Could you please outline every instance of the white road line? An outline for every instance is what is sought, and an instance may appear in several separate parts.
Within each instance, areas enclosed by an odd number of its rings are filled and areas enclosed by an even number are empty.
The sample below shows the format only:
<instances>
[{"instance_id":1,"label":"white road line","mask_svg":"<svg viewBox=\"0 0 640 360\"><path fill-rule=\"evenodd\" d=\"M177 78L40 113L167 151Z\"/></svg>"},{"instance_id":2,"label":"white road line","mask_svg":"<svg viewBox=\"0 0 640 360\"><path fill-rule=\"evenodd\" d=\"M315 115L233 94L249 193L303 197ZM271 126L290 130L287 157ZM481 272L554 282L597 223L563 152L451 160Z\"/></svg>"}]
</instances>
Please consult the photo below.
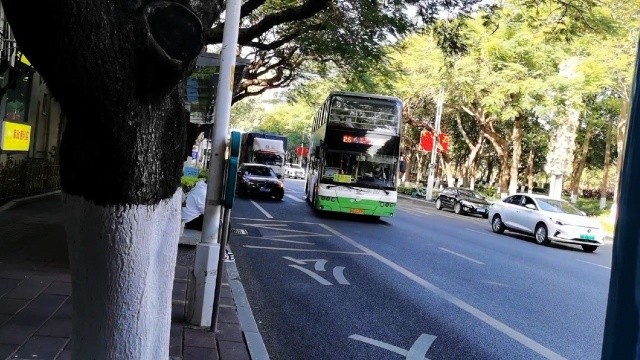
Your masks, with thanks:
<instances>
[{"instance_id":1,"label":"white road line","mask_svg":"<svg viewBox=\"0 0 640 360\"><path fill-rule=\"evenodd\" d=\"M606 266L590 262L578 259L574 259L576 260L580 262L581 262L592 265L596 266L610 270L611 270L611 268Z\"/></svg>"},{"instance_id":2,"label":"white road line","mask_svg":"<svg viewBox=\"0 0 640 360\"><path fill-rule=\"evenodd\" d=\"M385 349L400 355L406 357L408 351L398 347L370 338L355 334L349 336L349 338L355 340L370 344L371 345Z\"/></svg>"},{"instance_id":3,"label":"white road line","mask_svg":"<svg viewBox=\"0 0 640 360\"><path fill-rule=\"evenodd\" d=\"M566 359L549 348L548 348L496 319L467 303L457 297L433 284L401 266L362 245L325 224L318 224L340 238L386 265L443 299L463 310L490 326L499 331L537 353L549 359Z\"/></svg>"},{"instance_id":4,"label":"white road line","mask_svg":"<svg viewBox=\"0 0 640 360\"><path fill-rule=\"evenodd\" d=\"M350 285L350 284L346 279L344 275L344 273L345 267L341 266L338 266L333 269L333 274L334 278L338 281L339 284L344 285Z\"/></svg>"},{"instance_id":5,"label":"white road line","mask_svg":"<svg viewBox=\"0 0 640 360\"><path fill-rule=\"evenodd\" d=\"M327 260L323 259L305 259L303 260L295 259L286 256L282 258L284 258L293 262L299 265L305 265L306 263L313 262L315 263L314 267L315 271L326 271L325 266L327 262Z\"/></svg>"},{"instance_id":6,"label":"white road line","mask_svg":"<svg viewBox=\"0 0 640 360\"><path fill-rule=\"evenodd\" d=\"M295 196L289 194L285 194L285 196L297 202L303 203L306 201L304 200L303 200Z\"/></svg>"},{"instance_id":7,"label":"white road line","mask_svg":"<svg viewBox=\"0 0 640 360\"><path fill-rule=\"evenodd\" d=\"M426 358L426 354L436 338L436 336L425 334L421 334L421 336L416 340L407 353L406 358L408 360L421 360Z\"/></svg>"},{"instance_id":8,"label":"white road line","mask_svg":"<svg viewBox=\"0 0 640 360\"><path fill-rule=\"evenodd\" d=\"M441 247L438 248L443 251L444 251L462 258L480 265L484 265L484 263L466 256L448 249Z\"/></svg>"},{"instance_id":9,"label":"white road line","mask_svg":"<svg viewBox=\"0 0 640 360\"><path fill-rule=\"evenodd\" d=\"M489 233L488 231L481 231L468 228L465 228L465 230L477 233L483 235L487 235L492 234L493 236L493 233Z\"/></svg>"},{"instance_id":10,"label":"white road line","mask_svg":"<svg viewBox=\"0 0 640 360\"><path fill-rule=\"evenodd\" d=\"M331 283L315 273L314 272L302 267L298 265L288 265L291 267L299 270L308 275L312 278L320 283L320 284L325 285L332 285L332 283Z\"/></svg>"},{"instance_id":11,"label":"white road line","mask_svg":"<svg viewBox=\"0 0 640 360\"><path fill-rule=\"evenodd\" d=\"M244 220L249 220L263 222L271 222L288 223L305 224L316 225L319 223L313 222L309 222L293 221L289 221L277 219L258 219L254 218L238 217L232 217L233 219Z\"/></svg>"},{"instance_id":12,"label":"white road line","mask_svg":"<svg viewBox=\"0 0 640 360\"><path fill-rule=\"evenodd\" d=\"M308 249L288 248L268 247L262 246L246 245L242 246L246 248L261 249L269 250L284 251L294 251L313 252L334 253L338 254L357 255L369 255L371 254L365 253L352 252L344 251L320 250L316 249Z\"/></svg>"},{"instance_id":13,"label":"white road line","mask_svg":"<svg viewBox=\"0 0 640 360\"><path fill-rule=\"evenodd\" d=\"M308 245L315 245L314 243L308 242L296 241L292 240L288 240L271 237L250 236L245 236L245 238L250 238L264 240L270 240L280 242L290 243Z\"/></svg>"},{"instance_id":14,"label":"white road line","mask_svg":"<svg viewBox=\"0 0 640 360\"><path fill-rule=\"evenodd\" d=\"M267 211L254 201L252 200L250 200L251 203L269 219L273 219L273 216L268 213Z\"/></svg>"}]
</instances>

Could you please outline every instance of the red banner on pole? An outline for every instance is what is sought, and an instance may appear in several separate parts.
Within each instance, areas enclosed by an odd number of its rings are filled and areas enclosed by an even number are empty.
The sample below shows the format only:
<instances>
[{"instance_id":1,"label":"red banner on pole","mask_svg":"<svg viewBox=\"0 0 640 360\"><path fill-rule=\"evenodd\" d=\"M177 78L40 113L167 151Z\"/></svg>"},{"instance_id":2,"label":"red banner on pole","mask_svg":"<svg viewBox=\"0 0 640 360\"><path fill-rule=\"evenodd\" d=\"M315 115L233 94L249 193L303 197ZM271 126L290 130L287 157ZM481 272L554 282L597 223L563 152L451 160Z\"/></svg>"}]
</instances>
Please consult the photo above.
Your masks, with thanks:
<instances>
[{"instance_id":1,"label":"red banner on pole","mask_svg":"<svg viewBox=\"0 0 640 360\"><path fill-rule=\"evenodd\" d=\"M422 130L420 137L420 144L423 150L430 153L433 149L433 145L434 137L432 132L428 130ZM438 137L441 149L438 149L438 151L448 152L448 147L450 139L450 135L445 133L441 133Z\"/></svg>"},{"instance_id":2,"label":"red banner on pole","mask_svg":"<svg viewBox=\"0 0 640 360\"><path fill-rule=\"evenodd\" d=\"M420 144L422 148L424 151L431 152L433 148L433 134L432 132L427 130L423 130L421 133L420 138Z\"/></svg>"},{"instance_id":3,"label":"red banner on pole","mask_svg":"<svg viewBox=\"0 0 640 360\"><path fill-rule=\"evenodd\" d=\"M307 147L302 146L298 146L296 150L296 152L297 156L301 156L305 157L309 155L308 154L309 148Z\"/></svg>"}]
</instances>

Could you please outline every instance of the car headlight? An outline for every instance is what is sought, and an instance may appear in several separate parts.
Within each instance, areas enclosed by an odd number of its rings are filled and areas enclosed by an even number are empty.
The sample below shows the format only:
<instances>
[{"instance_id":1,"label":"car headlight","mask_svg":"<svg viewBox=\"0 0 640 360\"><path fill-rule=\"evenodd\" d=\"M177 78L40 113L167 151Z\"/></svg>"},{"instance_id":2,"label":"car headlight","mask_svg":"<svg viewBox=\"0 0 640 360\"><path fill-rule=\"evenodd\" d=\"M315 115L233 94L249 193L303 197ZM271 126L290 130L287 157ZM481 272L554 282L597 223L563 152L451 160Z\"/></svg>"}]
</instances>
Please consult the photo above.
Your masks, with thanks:
<instances>
[{"instance_id":1,"label":"car headlight","mask_svg":"<svg viewBox=\"0 0 640 360\"><path fill-rule=\"evenodd\" d=\"M569 225L566 222L556 218L551 218L551 222L552 220L555 224L560 225Z\"/></svg>"},{"instance_id":2,"label":"car headlight","mask_svg":"<svg viewBox=\"0 0 640 360\"><path fill-rule=\"evenodd\" d=\"M283 188L284 186L283 182L278 182L277 185L279 188Z\"/></svg>"},{"instance_id":3,"label":"car headlight","mask_svg":"<svg viewBox=\"0 0 640 360\"><path fill-rule=\"evenodd\" d=\"M473 204L466 201L460 201L460 203L464 206L472 208L474 207Z\"/></svg>"}]
</instances>

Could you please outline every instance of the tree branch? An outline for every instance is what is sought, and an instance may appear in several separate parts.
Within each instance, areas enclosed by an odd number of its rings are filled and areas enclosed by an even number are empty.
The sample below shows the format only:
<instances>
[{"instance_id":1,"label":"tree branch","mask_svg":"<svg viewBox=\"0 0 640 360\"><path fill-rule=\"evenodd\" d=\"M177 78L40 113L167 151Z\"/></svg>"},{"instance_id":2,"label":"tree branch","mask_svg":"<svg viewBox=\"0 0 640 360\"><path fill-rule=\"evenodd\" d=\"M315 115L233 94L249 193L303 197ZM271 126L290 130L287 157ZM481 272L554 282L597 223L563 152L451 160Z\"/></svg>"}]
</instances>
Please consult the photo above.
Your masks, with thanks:
<instances>
[{"instance_id":1,"label":"tree branch","mask_svg":"<svg viewBox=\"0 0 640 360\"><path fill-rule=\"evenodd\" d=\"M277 40L267 44L255 41L250 42L247 46L250 46L260 50L268 51L269 50L274 50L298 38L304 33L310 32L317 31L323 28L323 24L315 24L310 26L301 28L295 30L290 33L283 36Z\"/></svg>"},{"instance_id":2,"label":"tree branch","mask_svg":"<svg viewBox=\"0 0 640 360\"><path fill-rule=\"evenodd\" d=\"M285 9L278 12L266 15L257 23L247 28L240 29L238 39L238 44L244 45L248 45L256 38L262 35L271 29L279 25L290 22L304 20L309 18L328 8L331 2L330 0L307 0L301 5ZM222 23L209 31L207 35L207 42L213 44L217 44L222 42L222 36L224 23Z\"/></svg>"}]
</instances>

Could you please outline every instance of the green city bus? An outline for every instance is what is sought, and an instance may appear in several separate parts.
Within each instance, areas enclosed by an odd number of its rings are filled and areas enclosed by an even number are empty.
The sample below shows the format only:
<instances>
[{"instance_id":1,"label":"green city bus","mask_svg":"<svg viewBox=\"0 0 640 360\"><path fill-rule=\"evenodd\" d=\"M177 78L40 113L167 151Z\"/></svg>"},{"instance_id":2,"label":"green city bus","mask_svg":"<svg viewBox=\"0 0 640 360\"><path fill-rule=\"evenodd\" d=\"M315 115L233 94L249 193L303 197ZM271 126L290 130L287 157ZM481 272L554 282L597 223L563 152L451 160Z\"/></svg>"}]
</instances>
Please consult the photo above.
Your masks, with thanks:
<instances>
[{"instance_id":1,"label":"green city bus","mask_svg":"<svg viewBox=\"0 0 640 360\"><path fill-rule=\"evenodd\" d=\"M345 92L331 92L314 118L309 143L310 152L307 161L307 180L305 188L306 199L319 211L339 212L378 217L391 217L396 213L398 171L400 148L402 102L398 98L379 95Z\"/></svg>"}]
</instances>

